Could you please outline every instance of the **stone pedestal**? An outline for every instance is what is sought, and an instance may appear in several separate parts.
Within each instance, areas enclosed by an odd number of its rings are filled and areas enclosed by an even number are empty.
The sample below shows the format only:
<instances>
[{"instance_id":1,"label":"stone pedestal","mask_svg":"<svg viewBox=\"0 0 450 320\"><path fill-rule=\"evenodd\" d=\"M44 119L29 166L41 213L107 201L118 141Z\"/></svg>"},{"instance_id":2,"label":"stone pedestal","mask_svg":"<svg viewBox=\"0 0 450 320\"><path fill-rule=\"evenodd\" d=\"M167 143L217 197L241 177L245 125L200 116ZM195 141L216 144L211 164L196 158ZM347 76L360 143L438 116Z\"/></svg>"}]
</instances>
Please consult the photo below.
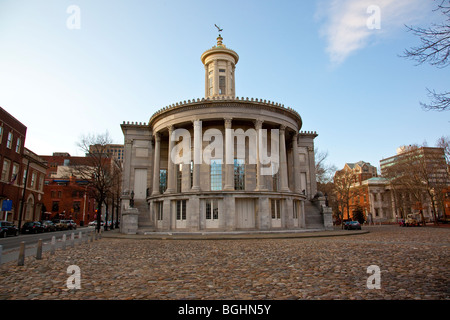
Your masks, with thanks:
<instances>
[{"instance_id":1,"label":"stone pedestal","mask_svg":"<svg viewBox=\"0 0 450 320\"><path fill-rule=\"evenodd\" d=\"M322 207L322 211L324 223L324 226L325 230L333 230L333 225L332 212L332 208L330 207L324 207L326 206Z\"/></svg>"},{"instance_id":2,"label":"stone pedestal","mask_svg":"<svg viewBox=\"0 0 450 320\"><path fill-rule=\"evenodd\" d=\"M121 227L121 233L126 234L137 234L138 228L138 218L139 212L137 208L126 208L122 214Z\"/></svg>"}]
</instances>

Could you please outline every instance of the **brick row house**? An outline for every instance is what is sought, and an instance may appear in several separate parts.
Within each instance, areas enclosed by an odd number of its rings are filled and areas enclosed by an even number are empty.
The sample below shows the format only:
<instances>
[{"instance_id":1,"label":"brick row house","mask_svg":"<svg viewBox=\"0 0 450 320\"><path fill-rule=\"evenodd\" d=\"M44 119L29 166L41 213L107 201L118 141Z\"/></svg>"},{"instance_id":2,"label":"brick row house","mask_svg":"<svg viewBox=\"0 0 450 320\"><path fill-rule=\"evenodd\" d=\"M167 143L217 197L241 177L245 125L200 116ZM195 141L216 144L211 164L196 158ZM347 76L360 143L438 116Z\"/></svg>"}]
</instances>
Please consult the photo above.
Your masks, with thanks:
<instances>
[{"instance_id":1,"label":"brick row house","mask_svg":"<svg viewBox=\"0 0 450 320\"><path fill-rule=\"evenodd\" d=\"M2 211L0 219L10 221L20 226L26 221L41 220L43 211L44 180L47 167L42 159L36 154L23 146L25 145L27 127L0 106L0 168L1 172L0 181L0 206L5 201L12 200L12 207L10 211Z\"/></svg>"},{"instance_id":2,"label":"brick row house","mask_svg":"<svg viewBox=\"0 0 450 320\"><path fill-rule=\"evenodd\" d=\"M89 186L87 181L76 177L71 169L73 164L88 164L86 157L80 157L72 156L68 153L55 152L52 156L45 155L41 156L47 164L48 168L45 176L44 193L43 201L46 208L45 215L47 219L69 219L73 220L79 225L85 225L95 219L96 209L97 209L92 190Z\"/></svg>"}]
</instances>

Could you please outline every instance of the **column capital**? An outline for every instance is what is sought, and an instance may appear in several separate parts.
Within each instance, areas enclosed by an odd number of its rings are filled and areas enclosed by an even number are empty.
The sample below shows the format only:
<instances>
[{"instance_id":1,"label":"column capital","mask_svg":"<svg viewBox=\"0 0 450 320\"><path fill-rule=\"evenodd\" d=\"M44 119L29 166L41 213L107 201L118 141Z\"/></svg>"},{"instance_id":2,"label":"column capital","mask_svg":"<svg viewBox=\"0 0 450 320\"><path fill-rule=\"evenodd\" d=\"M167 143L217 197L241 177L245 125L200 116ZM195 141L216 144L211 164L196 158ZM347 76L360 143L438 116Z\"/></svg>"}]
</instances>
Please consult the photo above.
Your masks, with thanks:
<instances>
[{"instance_id":1,"label":"column capital","mask_svg":"<svg viewBox=\"0 0 450 320\"><path fill-rule=\"evenodd\" d=\"M283 133L284 134L286 127L285 125L280 125L280 129L279 127L280 133Z\"/></svg>"},{"instance_id":2,"label":"column capital","mask_svg":"<svg viewBox=\"0 0 450 320\"><path fill-rule=\"evenodd\" d=\"M167 128L169 132L170 135L173 131L174 129L174 126L173 125L169 125L168 127L167 125Z\"/></svg>"},{"instance_id":3,"label":"column capital","mask_svg":"<svg viewBox=\"0 0 450 320\"><path fill-rule=\"evenodd\" d=\"M161 136L160 132L156 132L153 134L155 138L155 142L156 141L160 142Z\"/></svg>"},{"instance_id":4,"label":"column capital","mask_svg":"<svg viewBox=\"0 0 450 320\"><path fill-rule=\"evenodd\" d=\"M226 129L231 129L232 122L232 118L224 118L225 126Z\"/></svg>"},{"instance_id":5,"label":"column capital","mask_svg":"<svg viewBox=\"0 0 450 320\"><path fill-rule=\"evenodd\" d=\"M256 130L262 129L262 125L264 121L260 119L257 119L253 121Z\"/></svg>"}]
</instances>

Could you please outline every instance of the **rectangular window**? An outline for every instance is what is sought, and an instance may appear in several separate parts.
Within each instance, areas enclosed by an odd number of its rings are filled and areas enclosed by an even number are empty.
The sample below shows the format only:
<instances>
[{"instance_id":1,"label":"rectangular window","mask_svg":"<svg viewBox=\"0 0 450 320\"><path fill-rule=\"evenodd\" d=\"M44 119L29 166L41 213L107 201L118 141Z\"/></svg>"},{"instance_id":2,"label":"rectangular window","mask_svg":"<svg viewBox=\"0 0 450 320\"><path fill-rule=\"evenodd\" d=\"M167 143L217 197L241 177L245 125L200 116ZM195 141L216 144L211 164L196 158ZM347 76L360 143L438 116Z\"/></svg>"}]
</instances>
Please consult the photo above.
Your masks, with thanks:
<instances>
[{"instance_id":1,"label":"rectangular window","mask_svg":"<svg viewBox=\"0 0 450 320\"><path fill-rule=\"evenodd\" d=\"M219 215L218 200L216 199L206 199L206 220L217 220L219 219Z\"/></svg>"},{"instance_id":2,"label":"rectangular window","mask_svg":"<svg viewBox=\"0 0 450 320\"><path fill-rule=\"evenodd\" d=\"M13 167L11 180L13 183L17 183L17 178L19 171L19 165L17 163L13 163Z\"/></svg>"},{"instance_id":3,"label":"rectangular window","mask_svg":"<svg viewBox=\"0 0 450 320\"><path fill-rule=\"evenodd\" d=\"M36 178L36 174L34 171L32 174L30 187L33 188L35 188Z\"/></svg>"},{"instance_id":4,"label":"rectangular window","mask_svg":"<svg viewBox=\"0 0 450 320\"><path fill-rule=\"evenodd\" d=\"M0 145L2 143L3 133L3 128L4 127L0 126Z\"/></svg>"},{"instance_id":5,"label":"rectangular window","mask_svg":"<svg viewBox=\"0 0 450 320\"><path fill-rule=\"evenodd\" d=\"M298 213L300 202L298 200L294 200L293 203L293 219L298 219Z\"/></svg>"},{"instance_id":6,"label":"rectangular window","mask_svg":"<svg viewBox=\"0 0 450 320\"><path fill-rule=\"evenodd\" d=\"M5 159L4 158L3 164L1 178L1 180L6 181L9 179L10 166L10 161Z\"/></svg>"},{"instance_id":7,"label":"rectangular window","mask_svg":"<svg viewBox=\"0 0 450 320\"><path fill-rule=\"evenodd\" d=\"M80 210L81 202L79 201L74 201L73 204L73 211L76 213L80 212Z\"/></svg>"},{"instance_id":8,"label":"rectangular window","mask_svg":"<svg viewBox=\"0 0 450 320\"><path fill-rule=\"evenodd\" d=\"M213 79L211 76L209 79L209 95L212 95L213 93Z\"/></svg>"},{"instance_id":9,"label":"rectangular window","mask_svg":"<svg viewBox=\"0 0 450 320\"><path fill-rule=\"evenodd\" d=\"M179 220L186 220L186 200L177 200L176 213L176 219Z\"/></svg>"},{"instance_id":10,"label":"rectangular window","mask_svg":"<svg viewBox=\"0 0 450 320\"><path fill-rule=\"evenodd\" d=\"M53 201L52 206L52 211L54 212L58 212L59 210L59 201Z\"/></svg>"},{"instance_id":11,"label":"rectangular window","mask_svg":"<svg viewBox=\"0 0 450 320\"><path fill-rule=\"evenodd\" d=\"M160 182L159 189L160 193L164 193L166 191L167 187L167 170L165 169L161 169L160 172Z\"/></svg>"},{"instance_id":12,"label":"rectangular window","mask_svg":"<svg viewBox=\"0 0 450 320\"><path fill-rule=\"evenodd\" d=\"M193 168L194 164L192 159L190 165L190 186L188 187L192 188L193 184Z\"/></svg>"},{"instance_id":13,"label":"rectangular window","mask_svg":"<svg viewBox=\"0 0 450 320\"><path fill-rule=\"evenodd\" d=\"M8 133L7 142L7 148L10 149L12 148L12 144L13 136L12 132L10 132Z\"/></svg>"},{"instance_id":14,"label":"rectangular window","mask_svg":"<svg viewBox=\"0 0 450 320\"><path fill-rule=\"evenodd\" d=\"M281 215L280 200L271 200L271 209L272 219L277 220L281 219Z\"/></svg>"},{"instance_id":15,"label":"rectangular window","mask_svg":"<svg viewBox=\"0 0 450 320\"><path fill-rule=\"evenodd\" d=\"M16 153L20 153L21 145L21 139L19 138L17 138L16 145L16 150L15 148Z\"/></svg>"},{"instance_id":16,"label":"rectangular window","mask_svg":"<svg viewBox=\"0 0 450 320\"><path fill-rule=\"evenodd\" d=\"M225 94L226 92L226 77L224 76L219 76L219 94Z\"/></svg>"},{"instance_id":17,"label":"rectangular window","mask_svg":"<svg viewBox=\"0 0 450 320\"><path fill-rule=\"evenodd\" d=\"M163 201L159 201L157 202L156 202L157 218L158 221L162 221L163 219Z\"/></svg>"},{"instance_id":18,"label":"rectangular window","mask_svg":"<svg viewBox=\"0 0 450 320\"><path fill-rule=\"evenodd\" d=\"M219 72L226 72L226 70L224 69L219 69Z\"/></svg>"},{"instance_id":19,"label":"rectangular window","mask_svg":"<svg viewBox=\"0 0 450 320\"><path fill-rule=\"evenodd\" d=\"M234 182L235 190L245 190L245 160L241 159L234 159Z\"/></svg>"},{"instance_id":20,"label":"rectangular window","mask_svg":"<svg viewBox=\"0 0 450 320\"><path fill-rule=\"evenodd\" d=\"M177 177L177 192L180 193L181 193L182 187L182 164L178 164L177 169L177 173L176 171Z\"/></svg>"},{"instance_id":21,"label":"rectangular window","mask_svg":"<svg viewBox=\"0 0 450 320\"><path fill-rule=\"evenodd\" d=\"M215 160L211 160L211 165L210 167L211 171L210 175L211 179L211 191L223 190L222 189L222 169L221 160L219 159L213 159Z\"/></svg>"}]
</instances>

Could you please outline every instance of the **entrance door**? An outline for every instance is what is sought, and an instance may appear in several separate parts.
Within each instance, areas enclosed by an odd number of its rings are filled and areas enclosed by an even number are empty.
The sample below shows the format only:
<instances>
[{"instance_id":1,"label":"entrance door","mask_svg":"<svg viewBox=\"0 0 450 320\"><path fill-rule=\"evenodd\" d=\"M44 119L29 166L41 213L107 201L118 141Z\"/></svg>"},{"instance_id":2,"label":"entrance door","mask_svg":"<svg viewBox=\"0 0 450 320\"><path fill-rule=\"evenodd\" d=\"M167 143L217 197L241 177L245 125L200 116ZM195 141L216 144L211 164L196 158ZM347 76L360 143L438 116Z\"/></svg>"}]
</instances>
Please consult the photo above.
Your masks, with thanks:
<instances>
[{"instance_id":1,"label":"entrance door","mask_svg":"<svg viewBox=\"0 0 450 320\"><path fill-rule=\"evenodd\" d=\"M253 199L236 199L235 201L237 220L237 228L246 229L250 229L255 228L255 204Z\"/></svg>"},{"instance_id":2,"label":"entrance door","mask_svg":"<svg viewBox=\"0 0 450 320\"><path fill-rule=\"evenodd\" d=\"M146 198L147 180L147 169L135 169L135 173L134 188L135 199L144 199Z\"/></svg>"}]
</instances>

